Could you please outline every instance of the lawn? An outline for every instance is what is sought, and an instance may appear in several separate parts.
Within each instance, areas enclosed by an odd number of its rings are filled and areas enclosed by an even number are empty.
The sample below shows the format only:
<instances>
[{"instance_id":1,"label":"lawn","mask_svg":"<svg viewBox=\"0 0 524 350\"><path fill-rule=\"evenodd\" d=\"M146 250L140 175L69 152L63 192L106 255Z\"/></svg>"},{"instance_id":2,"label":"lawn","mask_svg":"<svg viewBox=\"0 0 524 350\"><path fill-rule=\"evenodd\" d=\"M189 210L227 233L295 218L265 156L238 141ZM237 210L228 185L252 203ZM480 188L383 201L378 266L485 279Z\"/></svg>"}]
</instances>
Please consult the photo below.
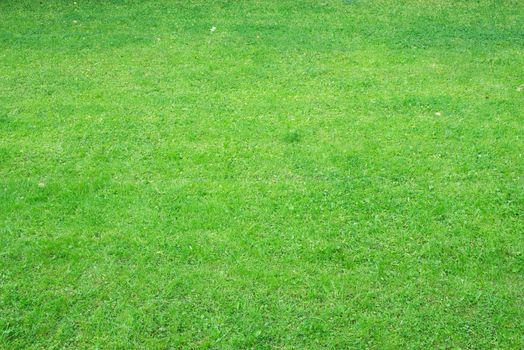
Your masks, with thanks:
<instances>
[{"instance_id":1,"label":"lawn","mask_svg":"<svg viewBox=\"0 0 524 350\"><path fill-rule=\"evenodd\" d=\"M0 349L23 349L524 349L524 0L244 0L72 1L0 0Z\"/></svg>"}]
</instances>

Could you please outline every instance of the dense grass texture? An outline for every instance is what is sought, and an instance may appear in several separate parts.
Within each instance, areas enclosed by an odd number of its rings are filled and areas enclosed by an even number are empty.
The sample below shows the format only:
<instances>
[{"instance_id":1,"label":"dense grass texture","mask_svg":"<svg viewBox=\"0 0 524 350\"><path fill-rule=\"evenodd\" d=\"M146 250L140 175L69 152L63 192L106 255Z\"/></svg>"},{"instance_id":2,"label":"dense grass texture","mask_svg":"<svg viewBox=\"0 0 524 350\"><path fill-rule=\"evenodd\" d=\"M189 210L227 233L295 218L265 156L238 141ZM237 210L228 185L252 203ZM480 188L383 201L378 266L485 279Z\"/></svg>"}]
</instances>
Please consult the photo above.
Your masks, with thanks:
<instances>
[{"instance_id":1,"label":"dense grass texture","mask_svg":"<svg viewBox=\"0 0 524 350\"><path fill-rule=\"evenodd\" d=\"M524 341L524 0L417 0L65 1L0 0L0 347L6 349L450 349L522 349Z\"/></svg>"}]
</instances>

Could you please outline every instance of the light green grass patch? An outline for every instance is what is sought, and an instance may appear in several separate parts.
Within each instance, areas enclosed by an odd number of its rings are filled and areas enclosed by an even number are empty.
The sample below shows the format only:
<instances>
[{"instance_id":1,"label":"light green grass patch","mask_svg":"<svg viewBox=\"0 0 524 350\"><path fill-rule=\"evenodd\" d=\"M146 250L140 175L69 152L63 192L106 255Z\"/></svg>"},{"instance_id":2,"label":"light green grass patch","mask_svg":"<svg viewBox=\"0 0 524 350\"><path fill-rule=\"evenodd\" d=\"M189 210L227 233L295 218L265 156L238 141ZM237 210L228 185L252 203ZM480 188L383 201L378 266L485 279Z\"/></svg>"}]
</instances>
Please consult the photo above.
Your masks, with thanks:
<instances>
[{"instance_id":1,"label":"light green grass patch","mask_svg":"<svg viewBox=\"0 0 524 350\"><path fill-rule=\"evenodd\" d=\"M483 349L524 347L524 139L524 2L508 0L453 1L449 0L193 1L7 1L0 1L0 347L8 349L43 348L252 349L443 348Z\"/></svg>"}]
</instances>

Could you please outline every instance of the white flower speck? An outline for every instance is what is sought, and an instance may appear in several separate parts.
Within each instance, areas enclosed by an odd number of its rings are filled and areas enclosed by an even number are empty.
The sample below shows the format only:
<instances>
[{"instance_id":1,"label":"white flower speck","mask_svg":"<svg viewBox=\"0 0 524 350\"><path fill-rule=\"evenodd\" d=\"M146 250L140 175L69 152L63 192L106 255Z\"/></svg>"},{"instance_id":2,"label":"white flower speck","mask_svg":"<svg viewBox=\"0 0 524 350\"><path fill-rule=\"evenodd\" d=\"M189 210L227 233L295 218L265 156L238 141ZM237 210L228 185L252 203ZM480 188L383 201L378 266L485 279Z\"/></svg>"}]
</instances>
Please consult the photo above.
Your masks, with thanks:
<instances>
[{"instance_id":1,"label":"white flower speck","mask_svg":"<svg viewBox=\"0 0 524 350\"><path fill-rule=\"evenodd\" d=\"M216 31L216 27L214 26L213 25L210 29L210 32L215 32Z\"/></svg>"}]
</instances>

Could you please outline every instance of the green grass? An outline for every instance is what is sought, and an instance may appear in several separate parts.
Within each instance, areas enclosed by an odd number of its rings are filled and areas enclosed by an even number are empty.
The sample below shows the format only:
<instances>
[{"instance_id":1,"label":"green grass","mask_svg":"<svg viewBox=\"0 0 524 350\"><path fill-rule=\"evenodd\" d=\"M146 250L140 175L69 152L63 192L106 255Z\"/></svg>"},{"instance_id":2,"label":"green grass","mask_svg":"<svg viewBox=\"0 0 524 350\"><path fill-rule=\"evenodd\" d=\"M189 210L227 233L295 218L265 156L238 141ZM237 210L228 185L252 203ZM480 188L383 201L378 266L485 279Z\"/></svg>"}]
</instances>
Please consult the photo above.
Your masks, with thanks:
<instances>
[{"instance_id":1,"label":"green grass","mask_svg":"<svg viewBox=\"0 0 524 350\"><path fill-rule=\"evenodd\" d=\"M0 5L0 349L100 348L187 349L430 349L523 349L524 345L524 2L519 0L415 0L75 1L1 0Z\"/></svg>"}]
</instances>

